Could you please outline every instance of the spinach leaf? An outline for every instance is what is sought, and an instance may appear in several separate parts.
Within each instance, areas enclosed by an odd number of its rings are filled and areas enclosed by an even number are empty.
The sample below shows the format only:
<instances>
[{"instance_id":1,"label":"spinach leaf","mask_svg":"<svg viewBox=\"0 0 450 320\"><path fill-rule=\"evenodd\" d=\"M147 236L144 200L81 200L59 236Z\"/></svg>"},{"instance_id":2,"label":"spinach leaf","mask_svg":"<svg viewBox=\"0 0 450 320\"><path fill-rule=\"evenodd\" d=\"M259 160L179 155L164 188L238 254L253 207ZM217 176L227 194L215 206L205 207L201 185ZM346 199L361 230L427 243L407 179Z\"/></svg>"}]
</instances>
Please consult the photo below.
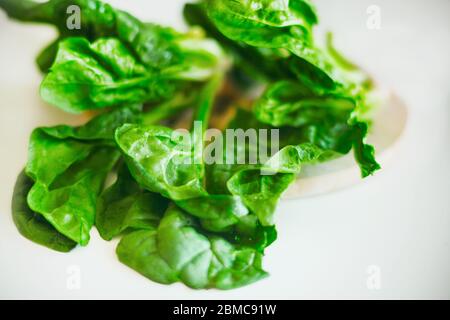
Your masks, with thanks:
<instances>
[{"instance_id":1,"label":"spinach leaf","mask_svg":"<svg viewBox=\"0 0 450 320\"><path fill-rule=\"evenodd\" d=\"M173 96L175 91L189 85L190 81L203 81L212 76L219 64L218 57L214 54L220 54L220 50L212 45L205 45L201 46L201 42L193 39L184 41L183 45L196 47L196 52L187 48L184 52L186 63L158 69L148 68L135 57L125 45L115 38L102 38L91 44L84 38L68 38L60 43L57 57L53 66L41 85L41 95L44 100L69 112L80 112L84 110L95 109L129 103L158 102L164 101ZM210 47L215 52L210 52Z\"/></svg>"},{"instance_id":2,"label":"spinach leaf","mask_svg":"<svg viewBox=\"0 0 450 320\"><path fill-rule=\"evenodd\" d=\"M274 224L273 216L280 197L290 184L295 181L295 174L279 174L267 176L261 174L260 170L244 170L235 174L227 183L229 189L232 194L241 196L246 205L255 213L263 226L269 226Z\"/></svg>"},{"instance_id":3,"label":"spinach leaf","mask_svg":"<svg viewBox=\"0 0 450 320\"><path fill-rule=\"evenodd\" d=\"M361 170L362 177L366 177L371 175L378 170L382 168L377 162L375 158L375 148L371 145L365 142L368 130L368 126L367 122L359 120L357 118L353 118L349 121L354 122L353 126L356 132L356 138L353 143L353 148L356 160L360 166Z\"/></svg>"},{"instance_id":4,"label":"spinach leaf","mask_svg":"<svg viewBox=\"0 0 450 320\"><path fill-rule=\"evenodd\" d=\"M264 94L257 101L254 108L255 115L259 121L269 124L275 127L288 126L298 127L321 121L330 116L338 120L343 119L347 121L355 106L352 100L345 97L330 94L326 95L319 95L315 94L308 89L297 82L289 81L281 81L270 85Z\"/></svg>"},{"instance_id":5,"label":"spinach leaf","mask_svg":"<svg viewBox=\"0 0 450 320\"><path fill-rule=\"evenodd\" d=\"M172 29L142 22L128 13L114 8L108 4L98 0L51 0L44 2L25 0L1 0L0 7L12 18L26 22L34 22L50 24L54 25L60 33L57 39L45 49L41 53L38 59L39 65L43 71L47 71L54 61L59 42L69 37L83 37L91 41L104 37L114 37L124 44L138 58L140 62L148 68L158 70L173 66L185 64L187 59L198 57L193 53L204 52L205 46L210 46L210 42L191 35L180 34ZM70 6L76 6L80 8L81 16L80 21L80 28L67 28L67 21L70 15L66 12ZM190 61L191 65L196 65L195 61ZM202 54L203 58L208 57Z\"/></svg>"},{"instance_id":6,"label":"spinach leaf","mask_svg":"<svg viewBox=\"0 0 450 320\"><path fill-rule=\"evenodd\" d=\"M233 243L253 248L258 251L263 253L265 249L273 243L277 238L277 233L276 229L274 225L270 226L262 226L258 218L255 214L250 214L240 218L240 221L234 226L232 231L224 235L224 237Z\"/></svg>"},{"instance_id":7,"label":"spinach leaf","mask_svg":"<svg viewBox=\"0 0 450 320\"><path fill-rule=\"evenodd\" d=\"M159 195L144 190L134 181L127 168L124 164L119 171L117 180L113 185L104 191L99 199L95 225L103 239L110 240L128 229L147 229L151 230L156 229L168 205L168 201Z\"/></svg>"},{"instance_id":8,"label":"spinach leaf","mask_svg":"<svg viewBox=\"0 0 450 320\"><path fill-rule=\"evenodd\" d=\"M60 43L58 54L54 64L42 83L40 92L43 99L50 103L68 112L78 113L85 110L96 109L128 103L137 103L147 101L156 101L172 94L174 88L157 74L148 73L143 65L141 65L117 39L101 39L91 45L85 38L68 38Z\"/></svg>"},{"instance_id":9,"label":"spinach leaf","mask_svg":"<svg viewBox=\"0 0 450 320\"><path fill-rule=\"evenodd\" d=\"M176 204L185 211L194 216L200 219L200 222L205 229L214 232L221 232L233 225L239 222L241 217L246 216L249 212L247 208L240 197L228 195L209 195L203 197L183 200L181 201L177 201Z\"/></svg>"},{"instance_id":10,"label":"spinach leaf","mask_svg":"<svg viewBox=\"0 0 450 320\"><path fill-rule=\"evenodd\" d=\"M68 37L82 36L92 40L106 36L117 36L120 30L132 29L138 27L138 23L125 24L130 19L126 19L127 14L113 9L110 5L97 0L51 0L44 2L25 0L1 0L0 6L11 18L26 22L34 22L54 25L58 29L59 33L58 38L42 51L37 60L39 66L42 71L46 72L54 62L56 55L59 41ZM68 10L69 6L77 6L80 10L81 16L79 20L80 24L80 28L68 28L67 23L69 17Z\"/></svg>"},{"instance_id":11,"label":"spinach leaf","mask_svg":"<svg viewBox=\"0 0 450 320\"><path fill-rule=\"evenodd\" d=\"M113 133L116 128L126 122L140 121L139 105L119 108L107 113L99 115L82 127L57 126L57 127L35 129L31 135L29 149L29 157L26 169L27 175L31 177L34 183L28 194L28 205L34 211L40 214L64 235L82 245L86 245L89 240L89 231L94 222L97 203L97 197L103 187L103 183L107 175L119 158L119 154L113 142Z\"/></svg>"},{"instance_id":12,"label":"spinach leaf","mask_svg":"<svg viewBox=\"0 0 450 320\"><path fill-rule=\"evenodd\" d=\"M231 194L240 198L248 209L257 216L262 226L266 227L274 224L274 213L278 202L281 196L290 184L294 182L303 165L321 161L323 157L329 157L327 152L314 144L308 143L303 143L299 145L287 145L271 157L265 162L253 165L249 164L222 164L218 163L208 166L206 171L208 190L214 194Z\"/></svg>"},{"instance_id":13,"label":"spinach leaf","mask_svg":"<svg viewBox=\"0 0 450 320\"><path fill-rule=\"evenodd\" d=\"M305 87L296 82L290 81L281 81L270 85L266 91L259 100L255 103L254 114L258 120L274 127L280 127L287 139L286 133L296 137L290 140L295 143L311 143L319 147L324 150L341 154L348 154L357 138L355 128L348 122L355 108L354 101L347 97L333 94L325 95L319 95L312 92ZM297 128L295 130L288 128Z\"/></svg>"},{"instance_id":14,"label":"spinach leaf","mask_svg":"<svg viewBox=\"0 0 450 320\"><path fill-rule=\"evenodd\" d=\"M170 206L165 214L157 230L139 230L123 237L117 248L117 253L119 260L151 280L161 283L168 284L180 281L193 288L207 288L230 289L249 284L267 276L266 272L261 268L262 254L250 248L238 248L220 237L203 233L197 225L196 221L174 206Z\"/></svg>"},{"instance_id":15,"label":"spinach leaf","mask_svg":"<svg viewBox=\"0 0 450 320\"><path fill-rule=\"evenodd\" d=\"M160 126L147 126L126 124L117 129L115 137L118 145L124 156L131 173L138 183L150 191L160 193L164 196L176 200L180 200L198 197L206 195L203 185L203 176L204 176L202 164L194 161L194 148L191 142L183 139L178 139L173 130L169 128Z\"/></svg>"},{"instance_id":16,"label":"spinach leaf","mask_svg":"<svg viewBox=\"0 0 450 320\"><path fill-rule=\"evenodd\" d=\"M256 215L247 208L245 197L235 195L231 195L229 190L225 189L220 194L210 194L203 197L184 200L180 201L176 201L177 206L181 208L188 213L197 218L202 228L210 232L218 233L233 244L251 247L261 252L273 242L277 236L276 230L274 226L262 226ZM233 175L229 173L229 178Z\"/></svg>"},{"instance_id":17,"label":"spinach leaf","mask_svg":"<svg viewBox=\"0 0 450 320\"><path fill-rule=\"evenodd\" d=\"M299 0L290 1L280 0L256 0L252 1L238 0L209 0L207 3L208 14L220 31L228 37L236 41L241 41L257 47L277 48L304 43L309 44L311 40L311 31L312 27L317 21L314 11L307 1Z\"/></svg>"},{"instance_id":18,"label":"spinach leaf","mask_svg":"<svg viewBox=\"0 0 450 320\"><path fill-rule=\"evenodd\" d=\"M317 17L314 9L308 0L255 0L251 1L239 0L205 0L207 13L210 19L220 32L229 39L255 47L261 52L265 60L271 60L277 63L268 69L262 67L261 71L270 75L269 82L285 79L296 79L309 86L314 90L322 92L344 88L352 86L340 64L335 63L332 55L318 47L314 42L312 29L317 22ZM273 71L278 68L283 76L275 78Z\"/></svg>"},{"instance_id":19,"label":"spinach leaf","mask_svg":"<svg viewBox=\"0 0 450 320\"><path fill-rule=\"evenodd\" d=\"M181 87L190 87L211 77L222 66L224 58L220 48L215 41L205 39L199 32L179 33L172 29L140 21L127 13L113 8L109 5L97 0L53 0L43 3L31 1L14 1L4 0L0 5L10 17L24 21L47 23L55 25L60 32L59 38L42 51L38 58L39 65L46 71L50 68L50 73L43 82L40 95L48 102L69 112L77 113L84 110L101 108L126 103L163 101L171 97ZM82 15L80 28L71 29L67 27L67 8L74 5L79 7Z\"/></svg>"},{"instance_id":20,"label":"spinach leaf","mask_svg":"<svg viewBox=\"0 0 450 320\"><path fill-rule=\"evenodd\" d=\"M290 74L294 77L288 65L282 62L279 57L273 55L267 56L267 52L238 41L234 41L223 35L208 16L206 8L206 3L202 2L196 3L187 3L184 7L184 15L186 22L193 26L200 26L206 33L210 37L216 39L227 52L233 57L235 65L233 65L231 72L232 79L240 89L247 89L258 83L255 79L262 81L272 81L276 79L282 79L286 77Z\"/></svg>"},{"instance_id":21,"label":"spinach leaf","mask_svg":"<svg viewBox=\"0 0 450 320\"><path fill-rule=\"evenodd\" d=\"M381 168L375 159L373 146L366 144L365 139L368 132L368 124L363 120L360 114L365 107L366 102L363 93L355 96L331 92L327 94L317 94L299 83L291 81L282 81L272 84L255 104L254 113L258 120L275 127L291 127L300 128L297 132L297 140L314 144L324 150L341 154L347 154L353 147L356 159L361 169L362 176L366 177Z\"/></svg>"},{"instance_id":22,"label":"spinach leaf","mask_svg":"<svg viewBox=\"0 0 450 320\"><path fill-rule=\"evenodd\" d=\"M49 186L60 175L76 163L85 159L100 146L116 146L113 142L115 129L125 123L140 122L140 106L132 106L118 108L109 112L99 115L84 125L79 127L74 127L63 125L52 127L43 127L34 130L30 138L29 153L29 159L26 169L27 173L35 180L41 181Z\"/></svg>"},{"instance_id":23,"label":"spinach leaf","mask_svg":"<svg viewBox=\"0 0 450 320\"><path fill-rule=\"evenodd\" d=\"M287 56L281 49L287 50L314 66L317 73L333 73L332 68L319 49L314 46L312 36L312 28L317 22L316 14L309 1L301 0L256 0L252 1L238 0L206 0L208 15L218 29L227 37L235 41L242 42L255 47L272 49L271 56Z\"/></svg>"},{"instance_id":24,"label":"spinach leaf","mask_svg":"<svg viewBox=\"0 0 450 320\"><path fill-rule=\"evenodd\" d=\"M69 165L61 171L48 174L49 168L40 167L37 158L30 157L26 173L32 177L35 182L28 195L28 204L32 210L41 214L60 232L69 238L84 246L89 242L89 232L94 223L97 202L97 198L102 188L107 175L117 161L119 154L114 148L108 147L93 148L84 158L71 158L65 153L51 155L47 155L48 161L54 162L59 161L63 162L64 166ZM33 138L45 144L55 143L54 138L35 134ZM58 142L60 146L49 151L56 151L69 147L63 146L64 142ZM38 155L47 151L37 150ZM39 144L32 142L35 147ZM53 179L48 179L51 175Z\"/></svg>"},{"instance_id":25,"label":"spinach leaf","mask_svg":"<svg viewBox=\"0 0 450 320\"><path fill-rule=\"evenodd\" d=\"M31 179L22 171L19 175L16 182L13 194L12 203L12 212L13 220L18 230L24 237L34 242L60 252L68 252L74 248L77 243L60 233L41 215L31 210L27 203L27 195L33 185L33 180Z\"/></svg>"},{"instance_id":26,"label":"spinach leaf","mask_svg":"<svg viewBox=\"0 0 450 320\"><path fill-rule=\"evenodd\" d=\"M370 109L366 96L367 91L371 88L370 83L360 70L336 51L331 42L332 38L328 37L327 50L322 50L315 46L312 34L312 28L317 21L314 11L307 1L261 0L252 1L208 0L197 6L185 10L188 20L198 22L207 27L211 35L218 39L224 36L234 41L235 44L245 44L260 50L266 50L265 59L275 61L278 69L283 71L284 77L277 77L261 63L260 71L265 74L270 85L265 94L256 102L255 113L258 120L275 127L286 126L299 128L297 142L312 142L324 149L344 154L354 149L356 160L360 166L363 178L380 168L374 157L374 148L364 142L369 124L360 117L355 115ZM241 46L240 57L251 64L256 61L241 52L248 53L250 49ZM206 8L208 19L203 17L201 7ZM222 35L217 35L213 27L217 28ZM284 54L284 50L293 54Z\"/></svg>"}]
</instances>

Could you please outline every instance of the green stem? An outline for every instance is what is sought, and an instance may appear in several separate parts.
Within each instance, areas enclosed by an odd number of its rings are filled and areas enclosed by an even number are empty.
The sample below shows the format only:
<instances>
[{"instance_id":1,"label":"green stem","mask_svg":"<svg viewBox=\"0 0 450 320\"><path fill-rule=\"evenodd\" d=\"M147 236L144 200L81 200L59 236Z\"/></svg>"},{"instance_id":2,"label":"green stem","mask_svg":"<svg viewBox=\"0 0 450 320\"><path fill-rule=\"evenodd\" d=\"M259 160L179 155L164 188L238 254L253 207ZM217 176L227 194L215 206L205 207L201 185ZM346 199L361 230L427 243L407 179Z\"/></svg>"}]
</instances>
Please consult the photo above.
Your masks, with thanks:
<instances>
[{"instance_id":1,"label":"green stem","mask_svg":"<svg viewBox=\"0 0 450 320\"><path fill-rule=\"evenodd\" d=\"M222 84L222 81L224 77L224 72L218 71L208 82L201 91L197 100L198 106L196 114L194 118L194 125L192 129L193 140L194 148L194 159L195 163L203 163L203 156L205 133L209 126L209 119L213 108L216 95ZM206 189L206 182L203 178L203 185ZM201 121L201 128L196 124ZM201 167L205 170L204 166Z\"/></svg>"},{"instance_id":2,"label":"green stem","mask_svg":"<svg viewBox=\"0 0 450 320\"><path fill-rule=\"evenodd\" d=\"M214 104L215 97L219 89L222 84L222 81L224 76L222 72L219 72L211 78L201 91L199 95L198 100L199 105L195 116L193 121L200 121L202 124L202 132L205 132L208 128L209 124L209 120Z\"/></svg>"},{"instance_id":3,"label":"green stem","mask_svg":"<svg viewBox=\"0 0 450 320\"><path fill-rule=\"evenodd\" d=\"M143 124L148 125L158 124L163 120L165 120L177 115L184 110L192 106L195 101L195 97L192 95L179 94L172 99L154 107L149 111L143 114Z\"/></svg>"}]
</instances>

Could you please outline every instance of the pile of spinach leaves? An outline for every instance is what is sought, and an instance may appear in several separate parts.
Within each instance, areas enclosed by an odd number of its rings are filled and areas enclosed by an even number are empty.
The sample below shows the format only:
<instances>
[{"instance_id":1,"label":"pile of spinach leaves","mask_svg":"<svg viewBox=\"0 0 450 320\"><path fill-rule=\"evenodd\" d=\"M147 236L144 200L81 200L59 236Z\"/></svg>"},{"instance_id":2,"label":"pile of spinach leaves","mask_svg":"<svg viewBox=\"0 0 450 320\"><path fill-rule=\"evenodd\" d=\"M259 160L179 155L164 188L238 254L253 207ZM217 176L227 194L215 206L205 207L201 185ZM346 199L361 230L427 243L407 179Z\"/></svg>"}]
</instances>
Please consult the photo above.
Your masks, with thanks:
<instances>
[{"instance_id":1,"label":"pile of spinach leaves","mask_svg":"<svg viewBox=\"0 0 450 320\"><path fill-rule=\"evenodd\" d=\"M12 202L13 219L20 233L30 240L58 251L67 252L79 245L87 246L93 225L105 240L122 237L116 250L119 260L153 281L168 284L181 281L190 287L229 289L247 285L268 275L262 268L263 251L277 238L274 215L279 198L295 179L304 164L325 161L353 151L364 178L380 168L374 157L374 148L364 142L370 125L366 115L370 108L367 97L371 89L370 80L356 67L341 56L329 41L325 49L316 45L312 29L319 22L313 6L305 0L205 0L187 4L184 9L185 20L193 27L187 34L140 20L99 0L51 0L43 3L30 0L0 0L0 7L14 20L54 25L59 32L58 37L39 54L36 62L45 75L40 89L41 97L49 103L69 113L89 112L95 116L82 127L61 126L36 128L30 136L28 163L17 179ZM222 130L229 128L280 129L282 149L265 162L256 164L238 164L191 162L182 160L196 157L194 145L203 147L205 131L215 119L223 117L223 106L234 115L222 125ZM81 27L70 31L67 27L67 8L74 5L81 9ZM174 138L174 131L182 122L196 143L188 145ZM200 139L195 137L192 123L196 120L204 123ZM255 146L243 145L233 150L238 154ZM262 87L265 91L256 99L250 92ZM109 176L117 176L112 184L106 184Z\"/></svg>"}]
</instances>

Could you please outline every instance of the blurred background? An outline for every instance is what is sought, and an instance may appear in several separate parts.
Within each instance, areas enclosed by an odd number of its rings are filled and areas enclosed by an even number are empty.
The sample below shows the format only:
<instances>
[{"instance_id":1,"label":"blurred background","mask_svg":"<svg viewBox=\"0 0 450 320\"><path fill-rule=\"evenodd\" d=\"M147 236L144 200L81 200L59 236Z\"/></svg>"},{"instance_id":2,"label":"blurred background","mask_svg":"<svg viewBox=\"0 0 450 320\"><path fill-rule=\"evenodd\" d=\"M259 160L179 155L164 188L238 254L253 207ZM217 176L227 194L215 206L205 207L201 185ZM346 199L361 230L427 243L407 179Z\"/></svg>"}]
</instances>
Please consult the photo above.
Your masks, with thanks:
<instances>
[{"instance_id":1,"label":"blurred background","mask_svg":"<svg viewBox=\"0 0 450 320\"><path fill-rule=\"evenodd\" d=\"M278 241L267 250L265 268L272 274L269 278L244 288L227 292L214 291L193 291L181 285L163 286L146 280L119 262L114 255L115 242L108 243L100 239L94 229L90 246L65 254L59 254L34 244L20 236L11 220L10 201L16 177L26 162L28 137L35 126L83 123L83 117L69 116L43 103L38 96L38 88L42 77L33 61L40 49L54 38L56 32L49 27L22 24L10 20L0 11L0 133L1 141L0 178L0 298L66 298L223 299L347 299L450 299L450 96L449 92L450 74L450 0L314 0L321 21L317 32L334 31L336 47L372 74L378 83L396 93L408 106L408 120L406 130L393 148L390 160L382 164L383 170L354 187L330 194L305 199L284 201L279 206L277 216ZM114 0L109 2L119 8L127 10L141 19L185 29L181 14L184 0ZM81 288L71 289L66 286L72 270L80 270Z\"/></svg>"}]
</instances>

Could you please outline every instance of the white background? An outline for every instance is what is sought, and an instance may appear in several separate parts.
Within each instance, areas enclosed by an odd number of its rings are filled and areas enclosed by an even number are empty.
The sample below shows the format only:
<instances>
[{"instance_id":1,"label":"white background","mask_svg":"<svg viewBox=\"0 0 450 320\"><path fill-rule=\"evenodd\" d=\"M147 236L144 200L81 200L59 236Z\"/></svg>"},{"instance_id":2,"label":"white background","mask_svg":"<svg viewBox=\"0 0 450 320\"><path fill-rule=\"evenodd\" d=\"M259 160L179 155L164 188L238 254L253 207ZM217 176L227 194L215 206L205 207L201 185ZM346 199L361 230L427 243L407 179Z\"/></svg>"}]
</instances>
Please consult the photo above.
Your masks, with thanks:
<instances>
[{"instance_id":1,"label":"white background","mask_svg":"<svg viewBox=\"0 0 450 320\"><path fill-rule=\"evenodd\" d=\"M20 236L11 220L10 203L15 178L26 162L28 137L35 126L65 123L79 123L82 119L67 115L41 102L37 93L41 76L34 65L34 58L41 48L55 36L50 28L19 24L11 21L0 11L0 178L0 298L133 298L156 299L215 299L388 298L450 298L450 98L449 91L450 69L450 21L450 0L409 1L397 0L322 0L316 2L321 20L321 29L333 29L337 46L372 73L384 85L394 89L408 105L409 117L406 131L395 148L395 155L377 175L352 188L315 198L283 201L278 208L278 241L266 251L265 267L272 275L268 278L245 288L224 292L213 290L195 291L178 284L167 286L152 283L118 262L114 252L116 242L109 243L100 239L96 231L92 230L92 240L87 248L78 248L68 254L60 254L34 244ZM184 28L180 16L182 1L178 0L110 1L143 19ZM368 18L366 10L372 3L381 7L381 30L370 30L365 26ZM381 288L372 291L367 285L368 268L373 265L380 269ZM81 289L71 290L66 286L72 265L80 269L81 275Z\"/></svg>"}]
</instances>

